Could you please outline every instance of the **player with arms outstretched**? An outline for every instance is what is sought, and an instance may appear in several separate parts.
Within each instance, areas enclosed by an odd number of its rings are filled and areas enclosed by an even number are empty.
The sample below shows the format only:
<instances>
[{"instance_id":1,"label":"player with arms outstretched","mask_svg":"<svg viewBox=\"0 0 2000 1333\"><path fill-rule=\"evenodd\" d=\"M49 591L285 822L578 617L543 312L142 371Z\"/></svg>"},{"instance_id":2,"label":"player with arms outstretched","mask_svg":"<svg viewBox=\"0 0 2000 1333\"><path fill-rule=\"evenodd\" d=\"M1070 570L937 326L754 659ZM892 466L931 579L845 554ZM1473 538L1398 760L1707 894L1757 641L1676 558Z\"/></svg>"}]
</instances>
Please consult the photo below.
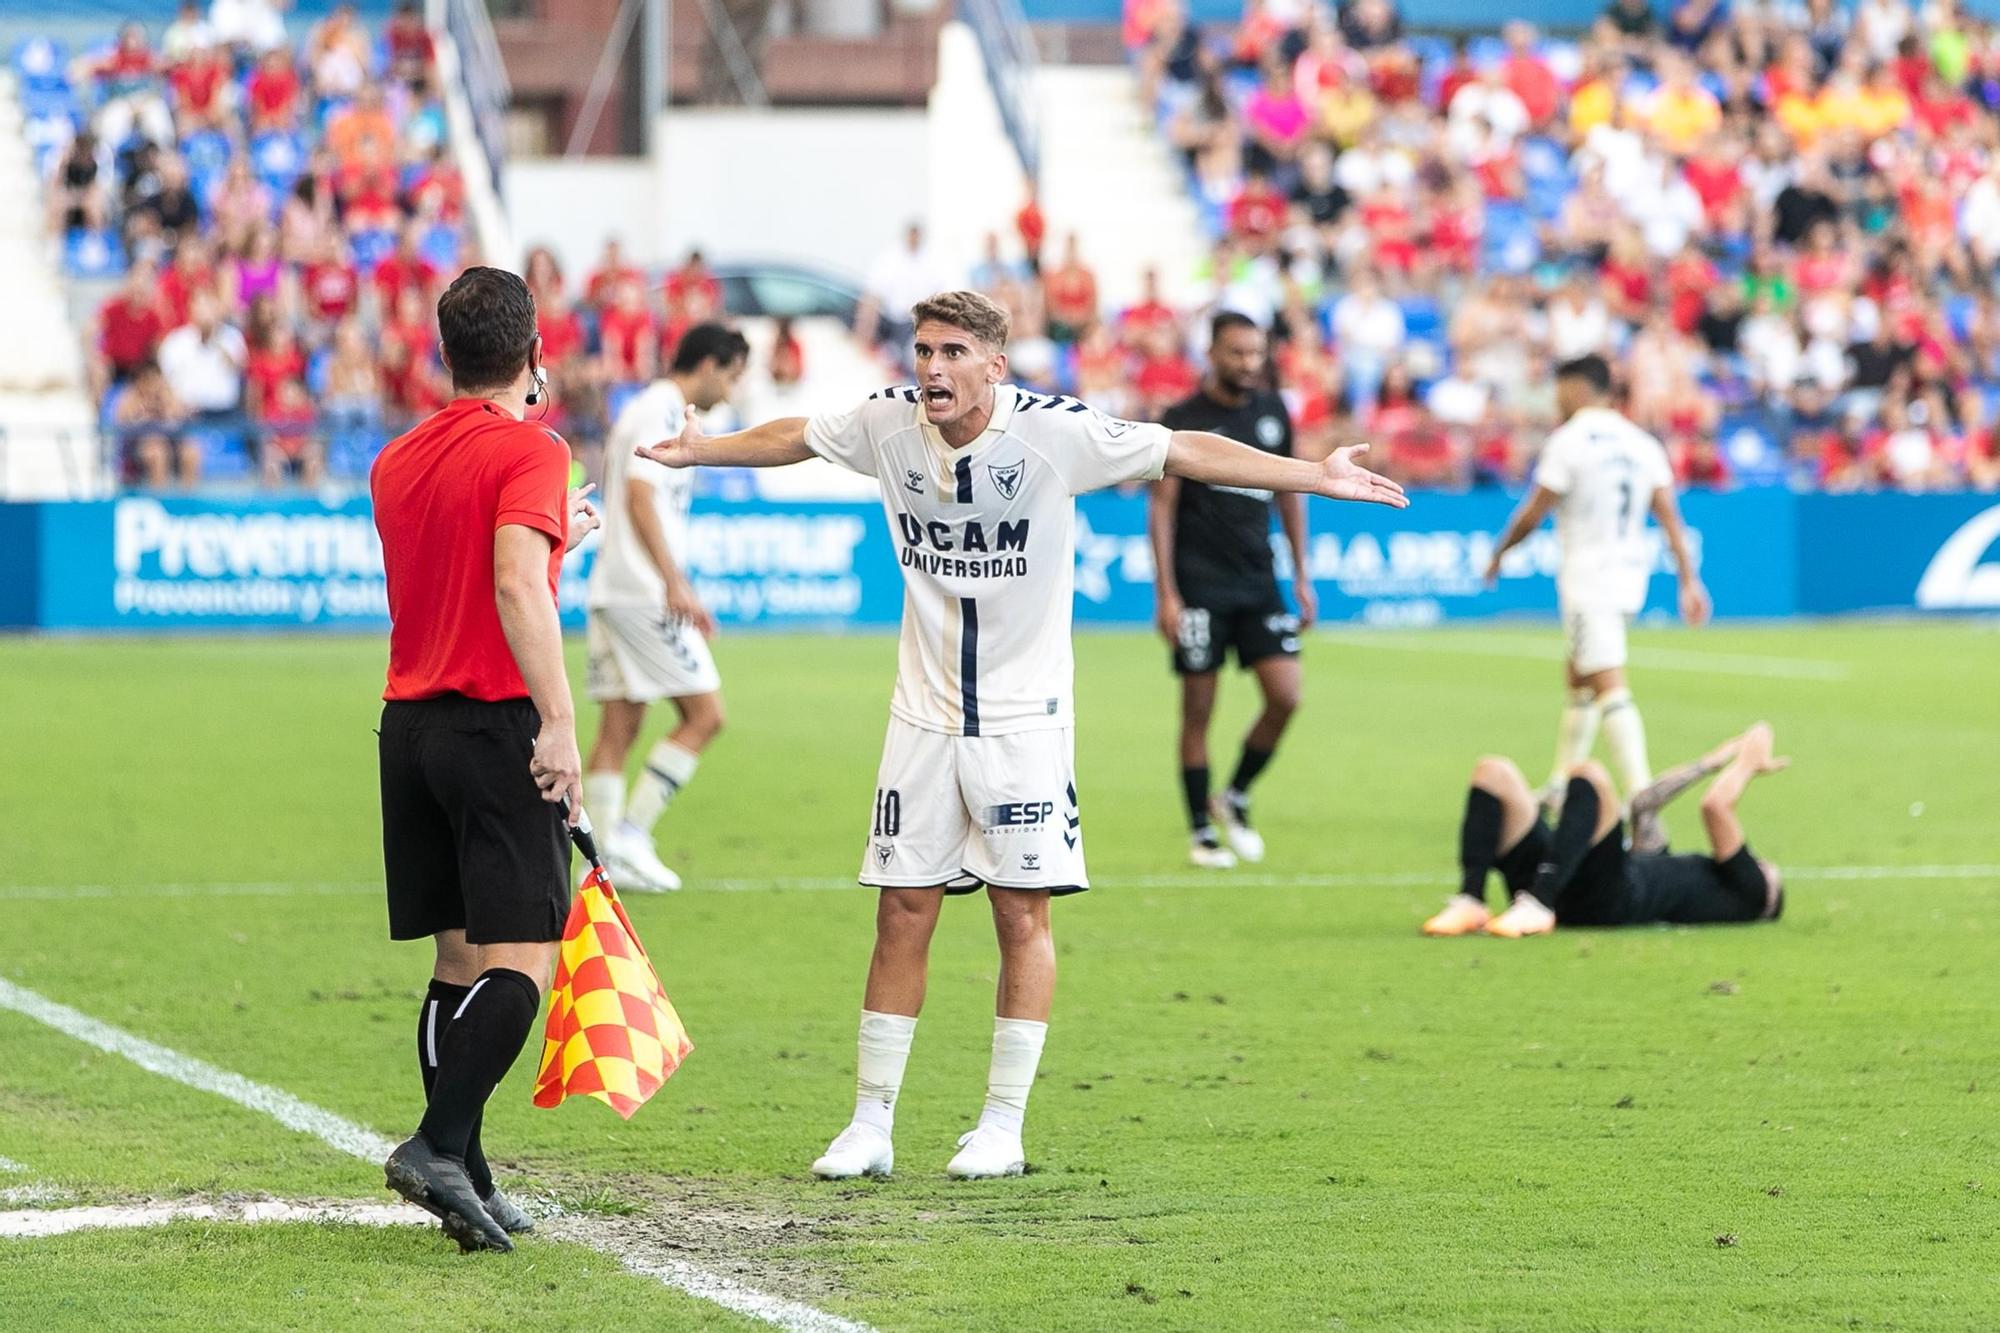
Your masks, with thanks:
<instances>
[{"instance_id":1,"label":"player with arms outstretched","mask_svg":"<svg viewBox=\"0 0 2000 1333\"><path fill-rule=\"evenodd\" d=\"M1236 861L1261 862L1265 843L1250 823L1248 791L1268 763L1300 700L1300 634L1316 617L1316 600L1306 569L1307 524L1303 494L1196 483L1167 475L1151 487L1148 519L1156 572L1157 626L1172 650L1172 667L1181 680L1180 767L1190 829L1190 861L1199 867L1229 869ZM1290 417L1282 400L1264 386L1268 350L1264 330L1243 314L1224 311L1212 320L1208 372L1196 393L1167 410L1161 423L1171 429L1211 431L1287 458L1294 453ZM1232 650L1240 667L1256 674L1264 707L1249 730L1227 789L1211 798L1207 732L1215 702L1220 668ZM1278 589L1270 537L1273 501L1292 554L1296 615Z\"/></svg>"},{"instance_id":2,"label":"player with arms outstretched","mask_svg":"<svg viewBox=\"0 0 2000 1333\"><path fill-rule=\"evenodd\" d=\"M697 597L685 570L693 474L662 467L635 453L638 446L681 432L688 407L705 411L728 399L748 362L748 345L742 334L713 322L692 326L678 342L670 372L637 395L621 412L606 447L602 498L607 522L587 590L590 697L601 704L600 728L583 778L584 804L603 834L606 863L620 887L659 892L681 888L680 878L658 858L652 831L671 800L693 777L700 756L722 728L724 717L720 679L706 639L714 632L714 619ZM680 724L648 751L628 802L624 768L651 702L673 700Z\"/></svg>"},{"instance_id":3,"label":"player with arms outstretched","mask_svg":"<svg viewBox=\"0 0 2000 1333\"><path fill-rule=\"evenodd\" d=\"M778 466L819 456L878 480L906 585L898 670L860 880L881 890L861 1022L854 1120L812 1166L824 1178L887 1174L893 1168L893 1111L925 992L929 946L945 893L987 889L1001 956L986 1107L946 1170L961 1179L1013 1175L1023 1171L1022 1123L1050 1016L1055 976L1049 900L1087 888L1071 729L1074 715L1071 626L1076 494L1170 474L1206 482L1405 506L1401 488L1354 462L1365 445L1339 450L1321 464L1274 456L1217 436L1110 418L1066 397L1032 393L1006 383L1008 315L979 293L949 291L913 308L916 384L884 390L849 411L779 420L714 439L689 431L644 453L664 465Z\"/></svg>"},{"instance_id":4,"label":"player with arms outstretched","mask_svg":"<svg viewBox=\"0 0 2000 1333\"><path fill-rule=\"evenodd\" d=\"M1712 608L1692 557L1676 500L1671 468L1661 443L1610 407L1611 375L1607 361L1594 353L1560 365L1556 372L1557 398L1565 423L1551 435L1538 461L1532 490L1498 539L1485 576L1489 584L1498 579L1502 556L1534 532L1553 510L1562 554L1558 577L1559 606L1567 638L1566 678L1568 697L1559 726L1555 760L1543 798L1558 809L1569 770L1590 756L1601 721L1614 769L1627 793L1643 788L1651 778L1643 723L1625 678L1627 622L1643 606L1655 550L1645 531L1648 513L1657 521L1671 551L1678 575L1680 614L1689 625L1704 625Z\"/></svg>"},{"instance_id":5,"label":"player with arms outstretched","mask_svg":"<svg viewBox=\"0 0 2000 1333\"><path fill-rule=\"evenodd\" d=\"M1751 853L1737 807L1752 779L1783 770L1790 761L1774 756L1772 729L1760 722L1696 760L1677 767L1632 796L1632 841L1628 849L1621 809L1607 772L1592 760L1577 765L1569 776L1561 816L1551 829L1519 768L1507 759L1489 755L1475 764L1460 835L1461 891L1423 925L1424 934L1442 937L1483 932L1513 938L1551 932L1557 924L1611 926L1658 922L1696 924L1776 920L1783 911L1782 877L1776 865ZM1673 797L1717 773L1700 806L1709 853L1667 854L1659 813ZM1489 916L1485 901L1486 880L1491 870L1500 870L1512 901L1498 917Z\"/></svg>"}]
</instances>

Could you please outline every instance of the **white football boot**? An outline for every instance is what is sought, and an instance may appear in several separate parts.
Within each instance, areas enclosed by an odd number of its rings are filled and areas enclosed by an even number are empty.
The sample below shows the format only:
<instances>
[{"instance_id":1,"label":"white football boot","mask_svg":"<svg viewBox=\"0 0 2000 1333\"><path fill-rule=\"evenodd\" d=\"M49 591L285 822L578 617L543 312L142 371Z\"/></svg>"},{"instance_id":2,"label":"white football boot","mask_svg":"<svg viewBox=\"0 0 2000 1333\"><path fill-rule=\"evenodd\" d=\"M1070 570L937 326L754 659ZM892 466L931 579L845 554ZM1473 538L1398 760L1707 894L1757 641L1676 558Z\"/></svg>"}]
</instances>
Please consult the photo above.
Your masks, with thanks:
<instances>
[{"instance_id":1,"label":"white football boot","mask_svg":"<svg viewBox=\"0 0 2000 1333\"><path fill-rule=\"evenodd\" d=\"M891 1137L877 1127L856 1122L849 1125L831 1143L825 1153L812 1164L812 1174L822 1179L850 1179L863 1176L888 1177L893 1171L894 1153Z\"/></svg>"},{"instance_id":2,"label":"white football boot","mask_svg":"<svg viewBox=\"0 0 2000 1333\"><path fill-rule=\"evenodd\" d=\"M644 832L626 825L621 825L609 832L604 839L605 859L613 881L619 888L640 892L666 892L682 888L680 877L660 860L651 838Z\"/></svg>"},{"instance_id":3,"label":"white football boot","mask_svg":"<svg viewBox=\"0 0 2000 1333\"><path fill-rule=\"evenodd\" d=\"M1233 869L1238 862L1235 853L1220 843L1212 829L1202 834L1196 834L1191 837L1189 852L1189 863L1197 868L1222 870Z\"/></svg>"},{"instance_id":4,"label":"white football boot","mask_svg":"<svg viewBox=\"0 0 2000 1333\"><path fill-rule=\"evenodd\" d=\"M1022 1139L1018 1132L1011 1132L992 1126L982 1125L958 1138L959 1150L946 1167L947 1175L955 1179L983 1179L1022 1175L1026 1169Z\"/></svg>"},{"instance_id":5,"label":"white football boot","mask_svg":"<svg viewBox=\"0 0 2000 1333\"><path fill-rule=\"evenodd\" d=\"M1265 855L1265 845L1261 835L1248 824L1235 802L1225 794L1219 794L1211 801L1211 812L1237 858L1243 863L1254 864L1261 862Z\"/></svg>"},{"instance_id":6,"label":"white football boot","mask_svg":"<svg viewBox=\"0 0 2000 1333\"><path fill-rule=\"evenodd\" d=\"M1524 892L1516 895L1508 908L1485 924L1483 933L1506 938L1519 938L1550 933L1556 928L1557 920L1555 913L1532 894Z\"/></svg>"}]
</instances>

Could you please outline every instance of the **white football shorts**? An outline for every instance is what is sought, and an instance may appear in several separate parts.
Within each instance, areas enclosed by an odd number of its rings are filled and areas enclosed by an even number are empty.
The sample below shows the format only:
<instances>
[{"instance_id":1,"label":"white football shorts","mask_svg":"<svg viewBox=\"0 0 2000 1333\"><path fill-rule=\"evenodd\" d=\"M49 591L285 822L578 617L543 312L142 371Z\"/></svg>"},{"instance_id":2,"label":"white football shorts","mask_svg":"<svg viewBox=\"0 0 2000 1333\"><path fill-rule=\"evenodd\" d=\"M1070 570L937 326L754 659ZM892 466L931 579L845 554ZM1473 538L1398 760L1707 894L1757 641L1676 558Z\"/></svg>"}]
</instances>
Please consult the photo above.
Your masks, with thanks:
<instances>
[{"instance_id":1,"label":"white football shorts","mask_svg":"<svg viewBox=\"0 0 2000 1333\"><path fill-rule=\"evenodd\" d=\"M1578 675L1587 675L1627 665L1627 626L1629 617L1620 610L1564 606L1562 613L1569 663Z\"/></svg>"},{"instance_id":2,"label":"white football shorts","mask_svg":"<svg viewBox=\"0 0 2000 1333\"><path fill-rule=\"evenodd\" d=\"M643 703L712 693L720 689L719 675L706 640L694 627L653 610L614 607L589 611L587 629L588 667L588 696L596 703L613 700Z\"/></svg>"},{"instance_id":3,"label":"white football shorts","mask_svg":"<svg viewBox=\"0 0 2000 1333\"><path fill-rule=\"evenodd\" d=\"M973 738L927 730L892 717L888 725L860 882L868 887L944 887L954 892L970 892L983 885L1066 893L1088 889L1074 775L1073 733L1066 727Z\"/></svg>"}]
</instances>

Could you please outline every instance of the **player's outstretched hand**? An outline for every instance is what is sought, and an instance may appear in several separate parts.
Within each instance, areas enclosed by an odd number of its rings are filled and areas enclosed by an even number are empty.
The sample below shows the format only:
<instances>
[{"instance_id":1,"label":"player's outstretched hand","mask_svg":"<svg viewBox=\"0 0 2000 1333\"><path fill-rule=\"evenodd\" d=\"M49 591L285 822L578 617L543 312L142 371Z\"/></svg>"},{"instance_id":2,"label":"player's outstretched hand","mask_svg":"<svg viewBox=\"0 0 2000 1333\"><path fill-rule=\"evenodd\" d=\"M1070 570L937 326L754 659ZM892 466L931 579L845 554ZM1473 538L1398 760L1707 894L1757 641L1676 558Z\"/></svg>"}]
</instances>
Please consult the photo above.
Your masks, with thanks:
<instances>
[{"instance_id":1,"label":"player's outstretched hand","mask_svg":"<svg viewBox=\"0 0 2000 1333\"><path fill-rule=\"evenodd\" d=\"M1791 762L1789 757L1774 755L1774 732L1767 722L1760 721L1747 730L1740 740L1737 762L1746 765L1754 775L1767 775L1783 771Z\"/></svg>"},{"instance_id":2,"label":"player's outstretched hand","mask_svg":"<svg viewBox=\"0 0 2000 1333\"><path fill-rule=\"evenodd\" d=\"M683 430L678 437L650 446L638 446L635 454L671 468L683 468L695 466L698 461L695 455L696 447L705 437L698 428L696 410L690 406L685 410Z\"/></svg>"},{"instance_id":3,"label":"player's outstretched hand","mask_svg":"<svg viewBox=\"0 0 2000 1333\"><path fill-rule=\"evenodd\" d=\"M1407 508L1409 501L1402 486L1393 480L1362 467L1356 460L1368 452L1370 445L1364 443L1337 449L1325 460L1317 493L1331 498L1382 504L1395 508Z\"/></svg>"},{"instance_id":4,"label":"player's outstretched hand","mask_svg":"<svg viewBox=\"0 0 2000 1333\"><path fill-rule=\"evenodd\" d=\"M601 518L594 504L588 498L595 489L594 482L583 486L570 488L568 493L569 535L565 553L573 551L588 534L601 526Z\"/></svg>"},{"instance_id":5,"label":"player's outstretched hand","mask_svg":"<svg viewBox=\"0 0 2000 1333\"><path fill-rule=\"evenodd\" d=\"M1682 586L1679 596L1680 613L1683 620L1688 626L1699 628L1707 623L1712 613L1712 601L1704 585L1697 578Z\"/></svg>"}]
</instances>

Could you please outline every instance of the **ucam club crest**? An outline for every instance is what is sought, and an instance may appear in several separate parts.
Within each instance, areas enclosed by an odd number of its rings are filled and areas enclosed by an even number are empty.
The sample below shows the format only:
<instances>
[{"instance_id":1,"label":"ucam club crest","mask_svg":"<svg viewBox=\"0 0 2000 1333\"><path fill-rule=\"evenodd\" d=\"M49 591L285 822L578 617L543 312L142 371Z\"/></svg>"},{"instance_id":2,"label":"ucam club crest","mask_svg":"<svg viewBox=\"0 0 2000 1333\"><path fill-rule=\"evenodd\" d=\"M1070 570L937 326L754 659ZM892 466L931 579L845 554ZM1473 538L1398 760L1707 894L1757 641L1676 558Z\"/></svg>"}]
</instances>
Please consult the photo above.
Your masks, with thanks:
<instances>
[{"instance_id":1,"label":"ucam club crest","mask_svg":"<svg viewBox=\"0 0 2000 1333\"><path fill-rule=\"evenodd\" d=\"M993 464L987 467L995 487L1004 499L1010 501L1014 499L1018 491L1024 471L1024 460L1019 460L1005 465Z\"/></svg>"}]
</instances>

